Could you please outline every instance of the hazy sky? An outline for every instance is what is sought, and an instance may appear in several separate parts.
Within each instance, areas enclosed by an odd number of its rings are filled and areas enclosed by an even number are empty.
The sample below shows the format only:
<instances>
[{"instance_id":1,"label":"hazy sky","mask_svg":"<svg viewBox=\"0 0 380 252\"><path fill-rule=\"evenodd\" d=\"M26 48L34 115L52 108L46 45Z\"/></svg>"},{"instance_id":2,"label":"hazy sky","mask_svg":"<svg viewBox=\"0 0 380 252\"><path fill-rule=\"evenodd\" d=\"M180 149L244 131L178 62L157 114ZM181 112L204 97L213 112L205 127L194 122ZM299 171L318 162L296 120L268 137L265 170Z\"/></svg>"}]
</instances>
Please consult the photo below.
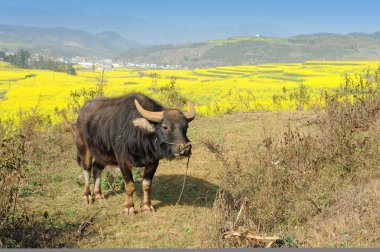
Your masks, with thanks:
<instances>
[{"instance_id":1,"label":"hazy sky","mask_svg":"<svg viewBox=\"0 0 380 252\"><path fill-rule=\"evenodd\" d=\"M372 32L380 30L380 1L376 0L259 0L133 0L15 0L0 0L0 7L15 8L25 8L43 10L58 10L63 8L81 12L90 15L110 14L115 15L123 15L144 20L148 22L155 22L173 24L204 26L239 25L240 24L269 23L283 26L295 34L302 33L328 32L345 33L357 31L362 32Z\"/></svg>"}]
</instances>

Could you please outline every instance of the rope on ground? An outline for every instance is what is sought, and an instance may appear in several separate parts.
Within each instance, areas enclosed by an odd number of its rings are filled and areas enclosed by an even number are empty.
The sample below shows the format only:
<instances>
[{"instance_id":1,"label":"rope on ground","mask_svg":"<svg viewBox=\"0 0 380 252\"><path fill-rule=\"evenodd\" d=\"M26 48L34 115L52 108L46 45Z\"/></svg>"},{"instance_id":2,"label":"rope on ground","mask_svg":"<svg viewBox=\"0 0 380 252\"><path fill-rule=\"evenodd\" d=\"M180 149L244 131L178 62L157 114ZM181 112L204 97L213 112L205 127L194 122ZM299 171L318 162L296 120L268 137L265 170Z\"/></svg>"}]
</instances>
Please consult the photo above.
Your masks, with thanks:
<instances>
[{"instance_id":1,"label":"rope on ground","mask_svg":"<svg viewBox=\"0 0 380 252\"><path fill-rule=\"evenodd\" d=\"M188 156L187 164L186 168L183 182L181 191L178 199L175 205L176 206L178 205L181 199L184 189L186 181L188 168L189 166L189 161L191 156Z\"/></svg>"}]
</instances>

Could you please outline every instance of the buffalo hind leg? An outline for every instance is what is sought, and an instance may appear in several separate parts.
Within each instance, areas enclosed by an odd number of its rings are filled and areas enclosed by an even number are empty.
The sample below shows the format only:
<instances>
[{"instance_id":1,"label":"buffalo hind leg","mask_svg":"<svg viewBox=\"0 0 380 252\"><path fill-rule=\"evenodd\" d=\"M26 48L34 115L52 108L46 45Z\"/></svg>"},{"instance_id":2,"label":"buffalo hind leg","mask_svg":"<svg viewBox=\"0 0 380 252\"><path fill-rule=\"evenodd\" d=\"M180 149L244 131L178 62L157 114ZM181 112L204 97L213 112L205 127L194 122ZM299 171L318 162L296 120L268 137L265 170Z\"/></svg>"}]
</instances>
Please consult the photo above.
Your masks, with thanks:
<instances>
[{"instance_id":1,"label":"buffalo hind leg","mask_svg":"<svg viewBox=\"0 0 380 252\"><path fill-rule=\"evenodd\" d=\"M121 171L124 179L126 198L124 206L123 214L128 215L132 215L135 213L134 206L133 195L134 191L135 191L133 178L132 173L132 165L126 162L122 163L119 162Z\"/></svg>"},{"instance_id":2,"label":"buffalo hind leg","mask_svg":"<svg viewBox=\"0 0 380 252\"><path fill-rule=\"evenodd\" d=\"M100 163L95 160L92 167L93 171L94 185L94 190L95 200L105 200L105 198L101 190L101 175L105 166L106 165L104 165Z\"/></svg>"},{"instance_id":3,"label":"buffalo hind leg","mask_svg":"<svg viewBox=\"0 0 380 252\"><path fill-rule=\"evenodd\" d=\"M83 193L83 199L86 204L91 204L92 202L91 195L90 184L92 165L92 156L89 150L87 149L86 149L81 161L82 163L84 179L85 183Z\"/></svg>"},{"instance_id":4,"label":"buffalo hind leg","mask_svg":"<svg viewBox=\"0 0 380 252\"><path fill-rule=\"evenodd\" d=\"M142 185L143 193L143 199L141 207L142 212L146 211L150 211L151 212L155 211L151 203L151 191L152 181L155 173L158 166L158 160L156 163L148 164L145 167L144 172Z\"/></svg>"}]
</instances>

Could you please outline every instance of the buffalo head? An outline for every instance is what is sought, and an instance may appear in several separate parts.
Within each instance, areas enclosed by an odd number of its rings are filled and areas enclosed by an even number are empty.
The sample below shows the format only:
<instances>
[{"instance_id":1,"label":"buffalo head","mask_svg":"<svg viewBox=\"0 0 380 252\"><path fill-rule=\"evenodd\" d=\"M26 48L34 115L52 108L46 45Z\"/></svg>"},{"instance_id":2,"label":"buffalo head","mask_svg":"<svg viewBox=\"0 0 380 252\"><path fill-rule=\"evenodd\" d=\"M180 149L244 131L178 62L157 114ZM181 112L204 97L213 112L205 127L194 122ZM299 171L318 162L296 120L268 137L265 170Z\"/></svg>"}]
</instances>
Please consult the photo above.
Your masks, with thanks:
<instances>
[{"instance_id":1,"label":"buffalo head","mask_svg":"<svg viewBox=\"0 0 380 252\"><path fill-rule=\"evenodd\" d=\"M170 109L166 108L162 111L157 112L145 110L135 98L134 102L136 107L142 118L138 118L133 121L134 126L139 127L152 134L155 134L157 143L160 146L163 157L170 159L187 156L191 155L191 146L190 141L187 137L187 133L188 123L194 119L195 113L194 105L189 102L189 111L183 111L176 109Z\"/></svg>"}]
</instances>

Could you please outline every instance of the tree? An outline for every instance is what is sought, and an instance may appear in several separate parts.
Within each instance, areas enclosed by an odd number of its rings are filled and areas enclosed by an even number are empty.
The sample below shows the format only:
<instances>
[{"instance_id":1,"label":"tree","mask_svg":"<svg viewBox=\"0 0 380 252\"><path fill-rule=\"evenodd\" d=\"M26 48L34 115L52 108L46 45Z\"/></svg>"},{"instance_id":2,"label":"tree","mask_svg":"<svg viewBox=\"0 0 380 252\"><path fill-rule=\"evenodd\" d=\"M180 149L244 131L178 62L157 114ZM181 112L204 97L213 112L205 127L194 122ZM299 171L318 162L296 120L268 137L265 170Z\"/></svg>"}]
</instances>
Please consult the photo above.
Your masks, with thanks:
<instances>
[{"instance_id":1,"label":"tree","mask_svg":"<svg viewBox=\"0 0 380 252\"><path fill-rule=\"evenodd\" d=\"M22 49L16 54L17 62L17 66L21 68L28 68L28 61L30 57L30 53L27 51Z\"/></svg>"},{"instance_id":2,"label":"tree","mask_svg":"<svg viewBox=\"0 0 380 252\"><path fill-rule=\"evenodd\" d=\"M71 65L68 65L68 69L67 73L70 75L77 75L76 69L72 66L74 65L69 64Z\"/></svg>"},{"instance_id":3,"label":"tree","mask_svg":"<svg viewBox=\"0 0 380 252\"><path fill-rule=\"evenodd\" d=\"M24 50L20 50L15 54L5 55L4 53L3 57L4 61L5 61L17 67L24 68L28 68L29 66L29 62L30 54L28 51Z\"/></svg>"}]
</instances>

